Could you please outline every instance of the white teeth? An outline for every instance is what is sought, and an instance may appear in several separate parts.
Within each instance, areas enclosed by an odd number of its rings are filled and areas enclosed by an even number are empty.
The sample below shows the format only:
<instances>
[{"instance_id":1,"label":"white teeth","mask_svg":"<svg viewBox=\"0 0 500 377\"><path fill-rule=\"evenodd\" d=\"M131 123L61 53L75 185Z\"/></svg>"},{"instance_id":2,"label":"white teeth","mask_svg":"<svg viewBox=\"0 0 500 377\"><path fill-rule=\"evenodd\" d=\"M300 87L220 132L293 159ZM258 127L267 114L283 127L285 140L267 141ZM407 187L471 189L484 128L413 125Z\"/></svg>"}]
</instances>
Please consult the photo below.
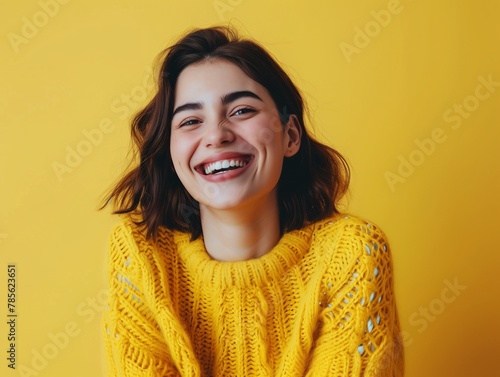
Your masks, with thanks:
<instances>
[{"instance_id":1,"label":"white teeth","mask_svg":"<svg viewBox=\"0 0 500 377\"><path fill-rule=\"evenodd\" d=\"M222 160L206 165L204 170L207 175L212 173L216 170L226 169L230 167L242 167L246 165L247 164L245 161L241 160Z\"/></svg>"}]
</instances>

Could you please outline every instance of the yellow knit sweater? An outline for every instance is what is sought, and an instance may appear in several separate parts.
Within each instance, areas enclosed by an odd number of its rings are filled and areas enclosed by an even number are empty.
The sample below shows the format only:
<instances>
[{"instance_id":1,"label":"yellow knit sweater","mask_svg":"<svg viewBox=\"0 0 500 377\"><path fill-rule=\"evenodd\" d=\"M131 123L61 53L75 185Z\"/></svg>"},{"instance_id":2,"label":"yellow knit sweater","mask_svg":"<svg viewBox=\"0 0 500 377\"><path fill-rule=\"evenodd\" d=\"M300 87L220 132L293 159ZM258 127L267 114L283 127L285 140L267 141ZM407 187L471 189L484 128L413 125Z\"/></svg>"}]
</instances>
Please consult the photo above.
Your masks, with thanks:
<instances>
[{"instance_id":1,"label":"yellow knit sweater","mask_svg":"<svg viewBox=\"0 0 500 377\"><path fill-rule=\"evenodd\" d=\"M112 232L109 250L109 303L103 315L103 328L109 376L332 376L403 376L403 351L393 290L391 255L386 237L379 227L354 216L337 215L297 230L285 233L275 247L262 257L246 261L222 262L211 259L204 247L203 237L190 243L188 234L161 228L158 244L147 241L138 228L129 220L124 219Z\"/></svg>"}]
</instances>

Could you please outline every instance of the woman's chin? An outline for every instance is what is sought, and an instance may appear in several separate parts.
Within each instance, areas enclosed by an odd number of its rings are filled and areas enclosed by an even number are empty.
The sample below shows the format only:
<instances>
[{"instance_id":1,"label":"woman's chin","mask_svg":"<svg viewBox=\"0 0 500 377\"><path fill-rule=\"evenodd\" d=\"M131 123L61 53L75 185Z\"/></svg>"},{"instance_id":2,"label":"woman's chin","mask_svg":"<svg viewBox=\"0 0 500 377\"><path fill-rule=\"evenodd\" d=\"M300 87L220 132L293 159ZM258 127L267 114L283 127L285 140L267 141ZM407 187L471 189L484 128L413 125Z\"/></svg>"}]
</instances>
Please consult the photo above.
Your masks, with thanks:
<instances>
[{"instance_id":1,"label":"woman's chin","mask_svg":"<svg viewBox=\"0 0 500 377\"><path fill-rule=\"evenodd\" d=\"M235 211L244 209L245 205L245 199L240 197L237 198L233 196L234 197L215 200L214 198L204 198L204 200L200 201L200 208L203 207L208 210L227 211L233 210Z\"/></svg>"}]
</instances>

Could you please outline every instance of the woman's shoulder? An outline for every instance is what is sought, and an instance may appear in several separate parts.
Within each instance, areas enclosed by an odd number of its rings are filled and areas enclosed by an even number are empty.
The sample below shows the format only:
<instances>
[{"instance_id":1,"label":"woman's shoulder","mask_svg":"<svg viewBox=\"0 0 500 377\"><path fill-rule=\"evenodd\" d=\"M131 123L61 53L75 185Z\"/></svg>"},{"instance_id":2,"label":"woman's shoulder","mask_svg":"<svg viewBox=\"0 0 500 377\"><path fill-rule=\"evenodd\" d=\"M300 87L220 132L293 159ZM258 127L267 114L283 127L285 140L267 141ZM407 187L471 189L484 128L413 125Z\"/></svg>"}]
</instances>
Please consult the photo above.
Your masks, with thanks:
<instances>
[{"instance_id":1,"label":"woman's shoulder","mask_svg":"<svg viewBox=\"0 0 500 377\"><path fill-rule=\"evenodd\" d=\"M329 217L315 223L315 232L326 236L341 231L355 235L377 235L385 237L385 233L377 223L369 220L369 219L356 215L348 213L337 213Z\"/></svg>"},{"instance_id":2,"label":"woman's shoulder","mask_svg":"<svg viewBox=\"0 0 500 377\"><path fill-rule=\"evenodd\" d=\"M314 238L327 249L334 248L336 252L351 253L354 258L362 255L370 257L378 254L379 251L385 252L389 252L389 242L385 233L378 224L363 217L348 213L338 213L330 217L316 222L314 228Z\"/></svg>"},{"instance_id":3,"label":"woman's shoulder","mask_svg":"<svg viewBox=\"0 0 500 377\"><path fill-rule=\"evenodd\" d=\"M334 282L353 284L362 290L361 286L384 282L391 282L393 268L391 251L387 237L379 225L365 218L351 214L338 214L332 217L316 223L313 241L317 250L322 256L323 265L327 266L324 276L325 291Z\"/></svg>"},{"instance_id":4,"label":"woman's shoulder","mask_svg":"<svg viewBox=\"0 0 500 377\"><path fill-rule=\"evenodd\" d=\"M157 237L153 238L147 236L146 227L141 223L139 218L134 218L130 216L122 216L112 229L110 236L110 246L113 246L118 249L128 249L128 251L139 252L145 252L165 248L169 248L173 243L174 231L164 227L159 227Z\"/></svg>"}]
</instances>

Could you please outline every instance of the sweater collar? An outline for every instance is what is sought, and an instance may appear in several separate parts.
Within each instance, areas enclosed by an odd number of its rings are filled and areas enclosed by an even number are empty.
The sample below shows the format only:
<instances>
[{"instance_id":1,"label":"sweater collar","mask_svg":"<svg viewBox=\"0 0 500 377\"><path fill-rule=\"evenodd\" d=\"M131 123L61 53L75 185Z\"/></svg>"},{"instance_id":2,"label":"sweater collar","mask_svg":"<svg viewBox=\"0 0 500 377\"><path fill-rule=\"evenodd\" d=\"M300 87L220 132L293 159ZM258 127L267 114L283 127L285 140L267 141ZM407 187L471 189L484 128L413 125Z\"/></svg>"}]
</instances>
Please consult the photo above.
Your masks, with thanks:
<instances>
[{"instance_id":1,"label":"sweater collar","mask_svg":"<svg viewBox=\"0 0 500 377\"><path fill-rule=\"evenodd\" d=\"M203 284L214 285L221 287L257 285L261 286L274 279L279 279L307 253L310 247L315 224L311 224L300 229L284 233L276 245L267 253L261 257L244 261L226 262L212 259L206 250L203 236L190 242L188 233L174 231L174 241L179 256L187 268L189 275L193 276Z\"/></svg>"}]
</instances>

